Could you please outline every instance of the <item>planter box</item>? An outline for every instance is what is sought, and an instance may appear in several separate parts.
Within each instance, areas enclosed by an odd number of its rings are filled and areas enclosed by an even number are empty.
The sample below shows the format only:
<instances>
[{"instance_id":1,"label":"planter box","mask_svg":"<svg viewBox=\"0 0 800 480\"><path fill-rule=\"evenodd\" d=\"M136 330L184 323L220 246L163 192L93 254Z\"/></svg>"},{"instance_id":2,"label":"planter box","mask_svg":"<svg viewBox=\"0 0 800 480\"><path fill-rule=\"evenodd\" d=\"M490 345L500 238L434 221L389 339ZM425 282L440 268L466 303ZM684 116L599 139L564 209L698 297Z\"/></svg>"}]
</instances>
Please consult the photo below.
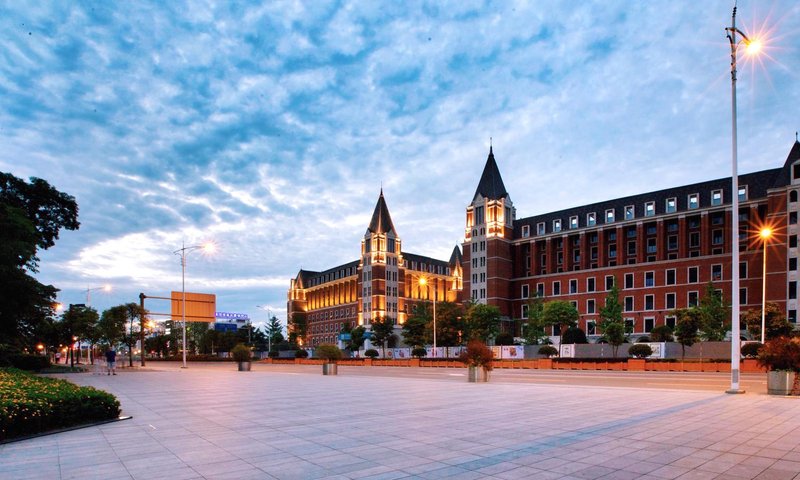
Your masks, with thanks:
<instances>
[{"instance_id":1,"label":"planter box","mask_svg":"<svg viewBox=\"0 0 800 480\"><path fill-rule=\"evenodd\" d=\"M537 365L536 366L537 369L553 369L553 360L549 358L545 359L540 359L536 360Z\"/></svg>"},{"instance_id":2,"label":"planter box","mask_svg":"<svg viewBox=\"0 0 800 480\"><path fill-rule=\"evenodd\" d=\"M627 371L645 371L646 359L639 359L631 358L627 360Z\"/></svg>"},{"instance_id":3,"label":"planter box","mask_svg":"<svg viewBox=\"0 0 800 480\"><path fill-rule=\"evenodd\" d=\"M250 371L251 369L251 362L247 361L249 362L238 362L238 371Z\"/></svg>"},{"instance_id":4,"label":"planter box","mask_svg":"<svg viewBox=\"0 0 800 480\"><path fill-rule=\"evenodd\" d=\"M758 365L758 360L749 358L741 360L740 365L740 371L743 373L753 373L766 372L765 368Z\"/></svg>"},{"instance_id":5,"label":"planter box","mask_svg":"<svg viewBox=\"0 0 800 480\"><path fill-rule=\"evenodd\" d=\"M323 368L323 375L337 375L338 373L337 364L335 363L324 363L322 364Z\"/></svg>"},{"instance_id":6,"label":"planter box","mask_svg":"<svg viewBox=\"0 0 800 480\"><path fill-rule=\"evenodd\" d=\"M412 367L420 367L420 364L421 362L419 358L413 358L409 360L409 366Z\"/></svg>"},{"instance_id":7,"label":"planter box","mask_svg":"<svg viewBox=\"0 0 800 480\"><path fill-rule=\"evenodd\" d=\"M767 372L767 383L768 393L772 395L791 395L797 373L792 371L785 371L771 371Z\"/></svg>"},{"instance_id":8,"label":"planter box","mask_svg":"<svg viewBox=\"0 0 800 480\"><path fill-rule=\"evenodd\" d=\"M477 367L470 366L468 369L468 382L473 383L480 383L489 381L489 371L482 367Z\"/></svg>"}]
</instances>

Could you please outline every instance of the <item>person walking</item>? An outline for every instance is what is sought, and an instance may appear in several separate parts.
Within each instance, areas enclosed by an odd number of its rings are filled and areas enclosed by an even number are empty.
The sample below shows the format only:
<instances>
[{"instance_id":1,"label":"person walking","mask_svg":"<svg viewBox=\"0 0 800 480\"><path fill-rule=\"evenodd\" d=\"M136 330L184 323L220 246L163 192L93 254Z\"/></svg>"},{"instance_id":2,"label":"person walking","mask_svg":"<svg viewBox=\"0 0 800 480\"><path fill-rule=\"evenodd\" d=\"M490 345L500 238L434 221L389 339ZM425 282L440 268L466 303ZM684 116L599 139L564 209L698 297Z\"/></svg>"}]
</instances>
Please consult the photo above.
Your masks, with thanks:
<instances>
[{"instance_id":1,"label":"person walking","mask_svg":"<svg viewBox=\"0 0 800 480\"><path fill-rule=\"evenodd\" d=\"M112 345L105 353L107 364L108 371L108 375L117 375L115 371L116 356L116 352Z\"/></svg>"}]
</instances>

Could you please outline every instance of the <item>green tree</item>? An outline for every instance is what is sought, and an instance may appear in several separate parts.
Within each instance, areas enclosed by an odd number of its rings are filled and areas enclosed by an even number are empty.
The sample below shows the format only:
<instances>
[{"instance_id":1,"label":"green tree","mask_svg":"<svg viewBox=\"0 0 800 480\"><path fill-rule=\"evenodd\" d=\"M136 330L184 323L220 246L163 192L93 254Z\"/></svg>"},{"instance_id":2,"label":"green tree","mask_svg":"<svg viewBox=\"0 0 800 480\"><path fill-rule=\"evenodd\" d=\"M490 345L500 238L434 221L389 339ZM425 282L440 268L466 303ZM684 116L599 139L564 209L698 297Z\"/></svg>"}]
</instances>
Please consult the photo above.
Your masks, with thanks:
<instances>
[{"instance_id":1,"label":"green tree","mask_svg":"<svg viewBox=\"0 0 800 480\"><path fill-rule=\"evenodd\" d=\"M433 317L429 314L426 303L417 304L402 327L404 342L411 347L424 347L427 336L427 326Z\"/></svg>"},{"instance_id":2,"label":"green tree","mask_svg":"<svg viewBox=\"0 0 800 480\"><path fill-rule=\"evenodd\" d=\"M682 345L682 359L685 358L685 347L691 346L699 340L698 330L702 324L700 309L694 308L678 309L675 312L677 319L675 334L676 340Z\"/></svg>"},{"instance_id":3,"label":"green tree","mask_svg":"<svg viewBox=\"0 0 800 480\"><path fill-rule=\"evenodd\" d=\"M386 344L394 333L394 322L392 318L384 317L379 317L371 321L371 329L372 335L371 340L374 345L380 345L383 353L383 358L386 358Z\"/></svg>"},{"instance_id":4,"label":"green tree","mask_svg":"<svg viewBox=\"0 0 800 480\"><path fill-rule=\"evenodd\" d=\"M651 341L654 342L669 342L673 341L673 330L667 325L661 325L652 329L650 333Z\"/></svg>"},{"instance_id":5,"label":"green tree","mask_svg":"<svg viewBox=\"0 0 800 480\"><path fill-rule=\"evenodd\" d=\"M442 302L437 304L437 346L450 347L461 345L464 326L464 311L461 305L451 302Z\"/></svg>"},{"instance_id":6,"label":"green tree","mask_svg":"<svg viewBox=\"0 0 800 480\"><path fill-rule=\"evenodd\" d=\"M545 298L537 295L528 302L527 319L525 325L524 336L527 344L534 345L542 343L548 336L546 330L547 326L545 322L544 311Z\"/></svg>"},{"instance_id":7,"label":"green tree","mask_svg":"<svg viewBox=\"0 0 800 480\"><path fill-rule=\"evenodd\" d=\"M545 302L542 313L542 319L545 325L554 326L558 326L560 330L563 344L563 334L564 330L572 327L576 327L579 319L579 314L576 308L570 302L558 300Z\"/></svg>"},{"instance_id":8,"label":"green tree","mask_svg":"<svg viewBox=\"0 0 800 480\"><path fill-rule=\"evenodd\" d=\"M730 308L720 292L715 289L712 283L709 282L706 286L704 293L697 307L701 324L700 327L702 338L707 341L723 341L730 327Z\"/></svg>"},{"instance_id":9,"label":"green tree","mask_svg":"<svg viewBox=\"0 0 800 480\"><path fill-rule=\"evenodd\" d=\"M619 346L625 342L627 330L622 315L623 307L619 300L619 290L615 282L606 297L605 304L599 311L599 316L600 320L598 326L603 330L603 336L612 347L612 354L616 358Z\"/></svg>"},{"instance_id":10,"label":"green tree","mask_svg":"<svg viewBox=\"0 0 800 480\"><path fill-rule=\"evenodd\" d=\"M289 324L286 326L289 333L289 337L290 343L296 344L298 342L304 345L306 344L308 324L307 323L307 314L304 312L294 312L291 316Z\"/></svg>"},{"instance_id":11,"label":"green tree","mask_svg":"<svg viewBox=\"0 0 800 480\"><path fill-rule=\"evenodd\" d=\"M577 326L571 326L563 332L561 340L562 344L587 344L588 342L585 332Z\"/></svg>"},{"instance_id":12,"label":"green tree","mask_svg":"<svg viewBox=\"0 0 800 480\"><path fill-rule=\"evenodd\" d=\"M98 323L98 327L102 333L102 338L106 339L110 345L114 345L120 341L128 347L129 355L129 365L133 366L133 346L138 339L139 328L141 324L141 320L147 316L147 311L138 304L132 302L112 307L104 311Z\"/></svg>"},{"instance_id":13,"label":"green tree","mask_svg":"<svg viewBox=\"0 0 800 480\"><path fill-rule=\"evenodd\" d=\"M96 337L96 330L99 317L97 311L93 308L82 305L72 305L63 313L61 321L70 345L69 350L70 362L74 365L74 352L72 351L73 339L81 340Z\"/></svg>"},{"instance_id":14,"label":"green tree","mask_svg":"<svg viewBox=\"0 0 800 480\"><path fill-rule=\"evenodd\" d=\"M52 316L57 289L50 285L43 285L29 274L37 272L39 259L36 254L53 246L58 238L60 229L75 230L79 229L77 204L74 198L55 189L42 179L31 178L29 183L10 174L0 172L0 277L3 281L3 286L0 290L0 344L12 345L18 348L34 346L39 340L32 336L40 325Z\"/></svg>"},{"instance_id":15,"label":"green tree","mask_svg":"<svg viewBox=\"0 0 800 480\"><path fill-rule=\"evenodd\" d=\"M276 345L283 341L284 339L282 332L283 331L283 327L278 318L273 315L268 321L265 327L265 332L268 339L272 345Z\"/></svg>"},{"instance_id":16,"label":"green tree","mask_svg":"<svg viewBox=\"0 0 800 480\"><path fill-rule=\"evenodd\" d=\"M766 328L765 341L783 336L787 336L791 333L793 329L792 325L788 322L781 308L776 304L768 301L765 308L765 324ZM746 310L742 315L746 327L751 336L755 339L760 340L761 332L761 308Z\"/></svg>"},{"instance_id":17,"label":"green tree","mask_svg":"<svg viewBox=\"0 0 800 480\"><path fill-rule=\"evenodd\" d=\"M466 340L478 340L485 342L497 335L500 325L500 311L497 306L472 303L467 309L465 326Z\"/></svg>"}]
</instances>

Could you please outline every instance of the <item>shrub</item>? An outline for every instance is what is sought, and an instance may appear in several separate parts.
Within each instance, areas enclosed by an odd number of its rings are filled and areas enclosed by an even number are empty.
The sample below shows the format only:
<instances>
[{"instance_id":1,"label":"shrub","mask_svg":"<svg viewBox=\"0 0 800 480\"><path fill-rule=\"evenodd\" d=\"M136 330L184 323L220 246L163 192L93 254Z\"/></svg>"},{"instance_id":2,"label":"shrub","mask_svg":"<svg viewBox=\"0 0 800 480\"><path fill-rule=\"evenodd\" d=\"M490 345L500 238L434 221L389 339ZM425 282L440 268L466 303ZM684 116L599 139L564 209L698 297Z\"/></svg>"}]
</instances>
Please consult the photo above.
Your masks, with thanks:
<instances>
[{"instance_id":1,"label":"shrub","mask_svg":"<svg viewBox=\"0 0 800 480\"><path fill-rule=\"evenodd\" d=\"M751 343L747 343L742 346L740 351L742 356L746 358L757 358L762 347L762 344L759 342L755 342Z\"/></svg>"},{"instance_id":2,"label":"shrub","mask_svg":"<svg viewBox=\"0 0 800 480\"><path fill-rule=\"evenodd\" d=\"M40 371L51 366L49 360L46 356L39 355L19 354L13 354L8 357L11 366L22 370L31 371Z\"/></svg>"},{"instance_id":3,"label":"shrub","mask_svg":"<svg viewBox=\"0 0 800 480\"><path fill-rule=\"evenodd\" d=\"M90 387L80 387L64 380L38 377L22 371L10 368L0 370L0 441L11 438L82 424L111 419L120 416L120 404L113 395Z\"/></svg>"},{"instance_id":4,"label":"shrub","mask_svg":"<svg viewBox=\"0 0 800 480\"><path fill-rule=\"evenodd\" d=\"M669 342L673 341L673 330L669 326L665 325L662 325L655 327L651 330L650 335L652 342Z\"/></svg>"},{"instance_id":5,"label":"shrub","mask_svg":"<svg viewBox=\"0 0 800 480\"><path fill-rule=\"evenodd\" d=\"M268 357L271 358L279 358L280 354L281 353L277 350L272 350L268 352Z\"/></svg>"},{"instance_id":6,"label":"shrub","mask_svg":"<svg viewBox=\"0 0 800 480\"><path fill-rule=\"evenodd\" d=\"M473 340L467 343L466 350L463 350L458 359L470 367L482 367L488 370L492 370L492 366L493 354L492 350L479 340Z\"/></svg>"},{"instance_id":7,"label":"shrub","mask_svg":"<svg viewBox=\"0 0 800 480\"><path fill-rule=\"evenodd\" d=\"M646 343L651 342L651 340L649 336L645 335L640 337L635 341L638 343Z\"/></svg>"},{"instance_id":8,"label":"shrub","mask_svg":"<svg viewBox=\"0 0 800 480\"><path fill-rule=\"evenodd\" d=\"M544 355L550 358L550 357L558 355L558 350L554 347L551 345L542 345L538 350L539 355Z\"/></svg>"},{"instance_id":9,"label":"shrub","mask_svg":"<svg viewBox=\"0 0 800 480\"><path fill-rule=\"evenodd\" d=\"M760 350L758 363L762 366L766 367L771 370L786 370L800 372L800 338L779 337L767 341Z\"/></svg>"},{"instance_id":10,"label":"shrub","mask_svg":"<svg viewBox=\"0 0 800 480\"><path fill-rule=\"evenodd\" d=\"M233 347L231 354L234 360L235 361L240 363L250 361L252 356L250 349L245 345L240 343Z\"/></svg>"},{"instance_id":11,"label":"shrub","mask_svg":"<svg viewBox=\"0 0 800 480\"><path fill-rule=\"evenodd\" d=\"M378 357L379 356L379 352L375 349L369 349L365 351L364 355L369 358L373 359Z\"/></svg>"},{"instance_id":12,"label":"shrub","mask_svg":"<svg viewBox=\"0 0 800 480\"><path fill-rule=\"evenodd\" d=\"M514 344L514 336L507 332L503 332L498 334L495 338L495 345L505 346Z\"/></svg>"},{"instance_id":13,"label":"shrub","mask_svg":"<svg viewBox=\"0 0 800 480\"><path fill-rule=\"evenodd\" d=\"M308 353L306 350L302 349L298 349L295 353L295 358L307 358L309 354Z\"/></svg>"},{"instance_id":14,"label":"shrub","mask_svg":"<svg viewBox=\"0 0 800 480\"><path fill-rule=\"evenodd\" d=\"M322 344L315 348L315 357L326 360L329 362L334 362L342 358L342 353L340 349L336 346L331 344Z\"/></svg>"},{"instance_id":15,"label":"shrub","mask_svg":"<svg viewBox=\"0 0 800 480\"><path fill-rule=\"evenodd\" d=\"M629 348L628 352L629 356L635 357L640 359L645 358L653 354L652 348L648 345L644 344L634 344Z\"/></svg>"},{"instance_id":16,"label":"shrub","mask_svg":"<svg viewBox=\"0 0 800 480\"><path fill-rule=\"evenodd\" d=\"M424 357L427 355L427 351L425 348L421 347L417 347L417 348L412 349L411 354L413 357L420 358Z\"/></svg>"},{"instance_id":17,"label":"shrub","mask_svg":"<svg viewBox=\"0 0 800 480\"><path fill-rule=\"evenodd\" d=\"M585 332L578 327L570 327L566 329L563 335L561 343L564 344L584 344L588 343Z\"/></svg>"}]
</instances>

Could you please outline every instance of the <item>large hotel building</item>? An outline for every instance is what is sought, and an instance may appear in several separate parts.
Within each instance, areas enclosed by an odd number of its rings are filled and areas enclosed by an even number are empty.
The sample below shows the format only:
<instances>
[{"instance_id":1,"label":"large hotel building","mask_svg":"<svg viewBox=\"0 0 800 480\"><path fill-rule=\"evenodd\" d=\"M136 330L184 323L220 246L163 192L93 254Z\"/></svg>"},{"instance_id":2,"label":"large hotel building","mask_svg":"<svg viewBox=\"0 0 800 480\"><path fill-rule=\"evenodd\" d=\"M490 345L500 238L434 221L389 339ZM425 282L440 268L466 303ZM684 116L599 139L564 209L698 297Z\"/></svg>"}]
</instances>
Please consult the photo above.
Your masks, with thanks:
<instances>
[{"instance_id":1,"label":"large hotel building","mask_svg":"<svg viewBox=\"0 0 800 480\"><path fill-rule=\"evenodd\" d=\"M612 284L618 284L625 319L635 334L645 334L660 324L675 325L674 309L696 305L709 281L728 301L731 297L732 185L730 177L641 194L517 219L516 210L504 184L491 147L475 193L466 209L465 239L460 249L457 245L448 261L404 252L382 192L362 242L360 259L322 271L301 270L291 282L287 304L289 318L304 314L308 327L307 341L312 345L335 341L343 323L369 325L371 319L386 315L401 325L416 303L436 297L438 301L463 301L469 299L499 307L504 320L526 319L528 302L535 295L572 302L580 314L580 327L592 338L597 338L598 313ZM800 143L796 141L782 167L739 176L739 246L740 302L742 311L761 307L762 281L766 270L766 301L778 304L792 323L797 323ZM765 242L758 234L765 225L775 233ZM521 322L504 322L516 330ZM766 269L761 264L766 243Z\"/></svg>"}]
</instances>

